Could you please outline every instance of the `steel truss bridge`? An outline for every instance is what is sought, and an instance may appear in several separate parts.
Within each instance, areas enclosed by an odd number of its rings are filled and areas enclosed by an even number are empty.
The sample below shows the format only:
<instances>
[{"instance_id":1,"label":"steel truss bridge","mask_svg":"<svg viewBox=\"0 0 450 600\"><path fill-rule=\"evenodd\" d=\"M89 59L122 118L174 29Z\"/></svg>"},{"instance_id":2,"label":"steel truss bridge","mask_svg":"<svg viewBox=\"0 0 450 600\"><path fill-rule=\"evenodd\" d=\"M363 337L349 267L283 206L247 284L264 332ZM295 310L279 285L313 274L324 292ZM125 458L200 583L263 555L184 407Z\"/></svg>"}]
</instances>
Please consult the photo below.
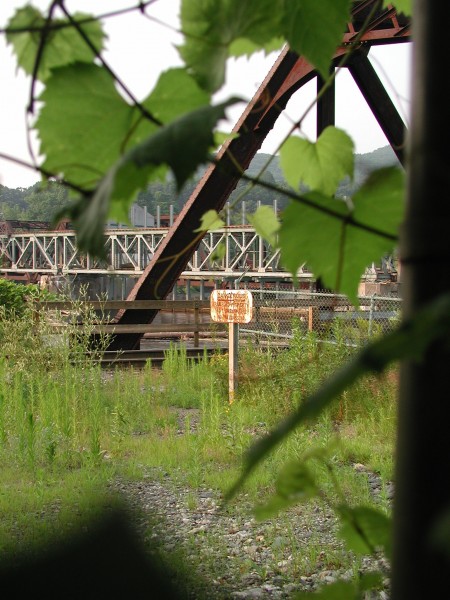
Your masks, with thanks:
<instances>
[{"instance_id":1,"label":"steel truss bridge","mask_svg":"<svg viewBox=\"0 0 450 600\"><path fill-rule=\"evenodd\" d=\"M127 299L131 300L164 298L184 273L200 272L203 264L205 275L210 268L214 254L215 238L208 238L204 249L196 235L203 214L210 210L221 210L280 115L293 94L315 78L318 95L316 123L317 137L329 126L335 124L335 82L325 88L322 79L305 57L298 55L286 45L255 95L247 106L233 129L236 136L227 140L218 151L215 163L211 164L184 206L172 228L162 235L158 245L141 243L142 253L132 251L134 242L123 241L115 243L109 241L111 258L117 249L119 254L145 256L145 246L154 257L145 266L136 259L128 262L133 268L143 269ZM404 164L404 154L406 126L369 59L370 46L395 44L411 41L411 22L391 5L380 7L378 0L357 0L352 3L351 19L343 31L341 43L332 57L331 68L337 68L346 57L345 67L353 78L400 162ZM245 264L249 256L254 269L249 275L281 272L274 253L259 250L259 239L253 245L249 238L256 235L249 230L249 237L241 236L235 250L231 251L232 237L229 241L228 257L221 260L223 271ZM141 334L116 334L110 345L109 350L126 350L139 348ZM125 308L117 317L120 324L132 324L138 321L151 323L158 310L146 310L138 317ZM31 254L51 255L52 240L29 246ZM13 254L14 247L7 244L12 264L18 268L17 258ZM67 242L66 250L68 258L70 246ZM74 239L71 254L75 254ZM54 266L59 262L53 259ZM0 265L3 272L6 266Z\"/></svg>"},{"instance_id":2,"label":"steel truss bridge","mask_svg":"<svg viewBox=\"0 0 450 600\"><path fill-rule=\"evenodd\" d=\"M95 259L77 250L75 231L36 231L0 233L0 273L8 277L23 274L73 275L78 274L141 275L151 262L169 232L168 228L106 230L105 239L105 259ZM206 234L201 240L194 252L186 249L188 259L179 279L217 279L221 277L238 277L244 274L253 279L292 282L292 276L281 267L279 249L274 249L248 225L226 227ZM313 276L305 267L298 272L299 278L312 280ZM166 266L170 268L172 258L168 257Z\"/></svg>"}]
</instances>

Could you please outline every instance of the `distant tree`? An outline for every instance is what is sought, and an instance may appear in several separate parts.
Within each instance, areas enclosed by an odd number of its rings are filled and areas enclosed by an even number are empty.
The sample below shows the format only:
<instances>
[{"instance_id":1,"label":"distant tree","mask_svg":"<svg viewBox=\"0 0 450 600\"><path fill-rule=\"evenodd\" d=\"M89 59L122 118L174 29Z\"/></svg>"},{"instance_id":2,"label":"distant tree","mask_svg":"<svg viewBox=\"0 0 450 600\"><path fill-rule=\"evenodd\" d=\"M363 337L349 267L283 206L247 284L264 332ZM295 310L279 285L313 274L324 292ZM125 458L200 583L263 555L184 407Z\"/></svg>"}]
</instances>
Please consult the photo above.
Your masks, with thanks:
<instances>
[{"instance_id":1,"label":"distant tree","mask_svg":"<svg viewBox=\"0 0 450 600\"><path fill-rule=\"evenodd\" d=\"M37 183L27 190L25 198L27 205L26 213L29 220L39 220L52 222L56 214L69 204L68 189L56 181L49 181L45 183Z\"/></svg>"}]
</instances>

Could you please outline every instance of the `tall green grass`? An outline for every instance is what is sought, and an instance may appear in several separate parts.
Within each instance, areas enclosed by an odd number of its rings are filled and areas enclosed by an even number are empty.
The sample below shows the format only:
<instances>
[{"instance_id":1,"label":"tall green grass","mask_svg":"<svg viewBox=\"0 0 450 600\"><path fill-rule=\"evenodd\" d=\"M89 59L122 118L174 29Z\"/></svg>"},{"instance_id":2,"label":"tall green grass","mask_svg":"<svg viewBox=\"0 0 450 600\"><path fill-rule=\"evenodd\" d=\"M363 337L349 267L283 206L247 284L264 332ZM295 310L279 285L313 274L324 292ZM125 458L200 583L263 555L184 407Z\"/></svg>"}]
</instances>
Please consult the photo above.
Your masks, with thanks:
<instances>
[{"instance_id":1,"label":"tall green grass","mask_svg":"<svg viewBox=\"0 0 450 600\"><path fill-rule=\"evenodd\" d=\"M86 355L86 337L74 336L70 327L56 339L43 319L33 325L32 314L12 321L0 320L0 483L3 489L2 510L11 515L0 529L0 548L10 534L16 541L37 539L39 523L21 518L20 534L13 525L19 512L53 514L52 493L58 500L58 516L50 529L65 528L69 508L76 502L86 512L92 504L94 482L95 493L109 495L109 482L118 476L139 479L148 476L159 477L164 473L195 490L204 485L225 493L238 477L244 455L251 444L294 408L355 350L346 344L348 335L337 329L334 344L324 344L312 333L306 334L298 328L289 350L263 351L249 343L240 348L238 389L234 403L228 404L228 357L219 354L194 362L188 359L183 345L169 347L162 369L153 369L150 364L140 370L101 371L93 355ZM371 502L368 489L352 466L361 463L387 481L392 478L396 409L397 372L393 370L379 377L368 377L348 390L315 422L294 432L254 473L243 492L250 501L261 501L272 492L277 474L286 461L300 457L316 448L329 448L329 463L346 497ZM336 493L329 469L318 463L314 467L319 480L330 494ZM76 478L77 486L67 485Z\"/></svg>"}]
</instances>

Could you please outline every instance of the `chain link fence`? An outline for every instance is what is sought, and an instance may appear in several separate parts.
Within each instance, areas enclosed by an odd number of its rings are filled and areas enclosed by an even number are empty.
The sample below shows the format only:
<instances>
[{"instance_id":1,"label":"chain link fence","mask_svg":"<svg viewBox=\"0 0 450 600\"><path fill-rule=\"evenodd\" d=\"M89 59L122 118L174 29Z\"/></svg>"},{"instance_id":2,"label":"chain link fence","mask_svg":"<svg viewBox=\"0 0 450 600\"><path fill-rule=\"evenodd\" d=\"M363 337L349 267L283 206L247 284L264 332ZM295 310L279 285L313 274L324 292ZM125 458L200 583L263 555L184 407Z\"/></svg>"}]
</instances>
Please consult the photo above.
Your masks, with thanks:
<instances>
[{"instance_id":1,"label":"chain link fence","mask_svg":"<svg viewBox=\"0 0 450 600\"><path fill-rule=\"evenodd\" d=\"M339 341L351 345L361 345L378 336L393 330L400 320L402 303L401 298L379 296L359 297L359 307L355 307L345 296L324 293L267 291L253 292L253 320L249 323L240 327L241 336L270 340L275 344L277 339L281 344L293 338L294 328L305 333L314 332L320 340L331 342Z\"/></svg>"}]
</instances>

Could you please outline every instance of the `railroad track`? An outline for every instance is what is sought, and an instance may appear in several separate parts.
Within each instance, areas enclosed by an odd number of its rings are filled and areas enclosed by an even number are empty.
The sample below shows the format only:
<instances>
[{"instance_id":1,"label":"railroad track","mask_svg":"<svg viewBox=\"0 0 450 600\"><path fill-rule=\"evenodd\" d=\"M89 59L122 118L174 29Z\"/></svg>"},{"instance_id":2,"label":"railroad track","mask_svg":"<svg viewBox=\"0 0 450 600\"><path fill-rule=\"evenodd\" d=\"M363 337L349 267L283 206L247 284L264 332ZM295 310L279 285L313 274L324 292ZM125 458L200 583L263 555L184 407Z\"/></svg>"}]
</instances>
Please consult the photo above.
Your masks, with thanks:
<instances>
[{"instance_id":1,"label":"railroad track","mask_svg":"<svg viewBox=\"0 0 450 600\"><path fill-rule=\"evenodd\" d=\"M151 348L153 349L137 350L113 351L105 351L100 360L100 364L102 368L130 367L141 368L145 367L149 361L152 367L161 367L164 360L167 348ZM225 347L216 347L209 347L185 348L186 358L195 362L203 358L205 355L209 357L218 353L224 353L229 350Z\"/></svg>"}]
</instances>

